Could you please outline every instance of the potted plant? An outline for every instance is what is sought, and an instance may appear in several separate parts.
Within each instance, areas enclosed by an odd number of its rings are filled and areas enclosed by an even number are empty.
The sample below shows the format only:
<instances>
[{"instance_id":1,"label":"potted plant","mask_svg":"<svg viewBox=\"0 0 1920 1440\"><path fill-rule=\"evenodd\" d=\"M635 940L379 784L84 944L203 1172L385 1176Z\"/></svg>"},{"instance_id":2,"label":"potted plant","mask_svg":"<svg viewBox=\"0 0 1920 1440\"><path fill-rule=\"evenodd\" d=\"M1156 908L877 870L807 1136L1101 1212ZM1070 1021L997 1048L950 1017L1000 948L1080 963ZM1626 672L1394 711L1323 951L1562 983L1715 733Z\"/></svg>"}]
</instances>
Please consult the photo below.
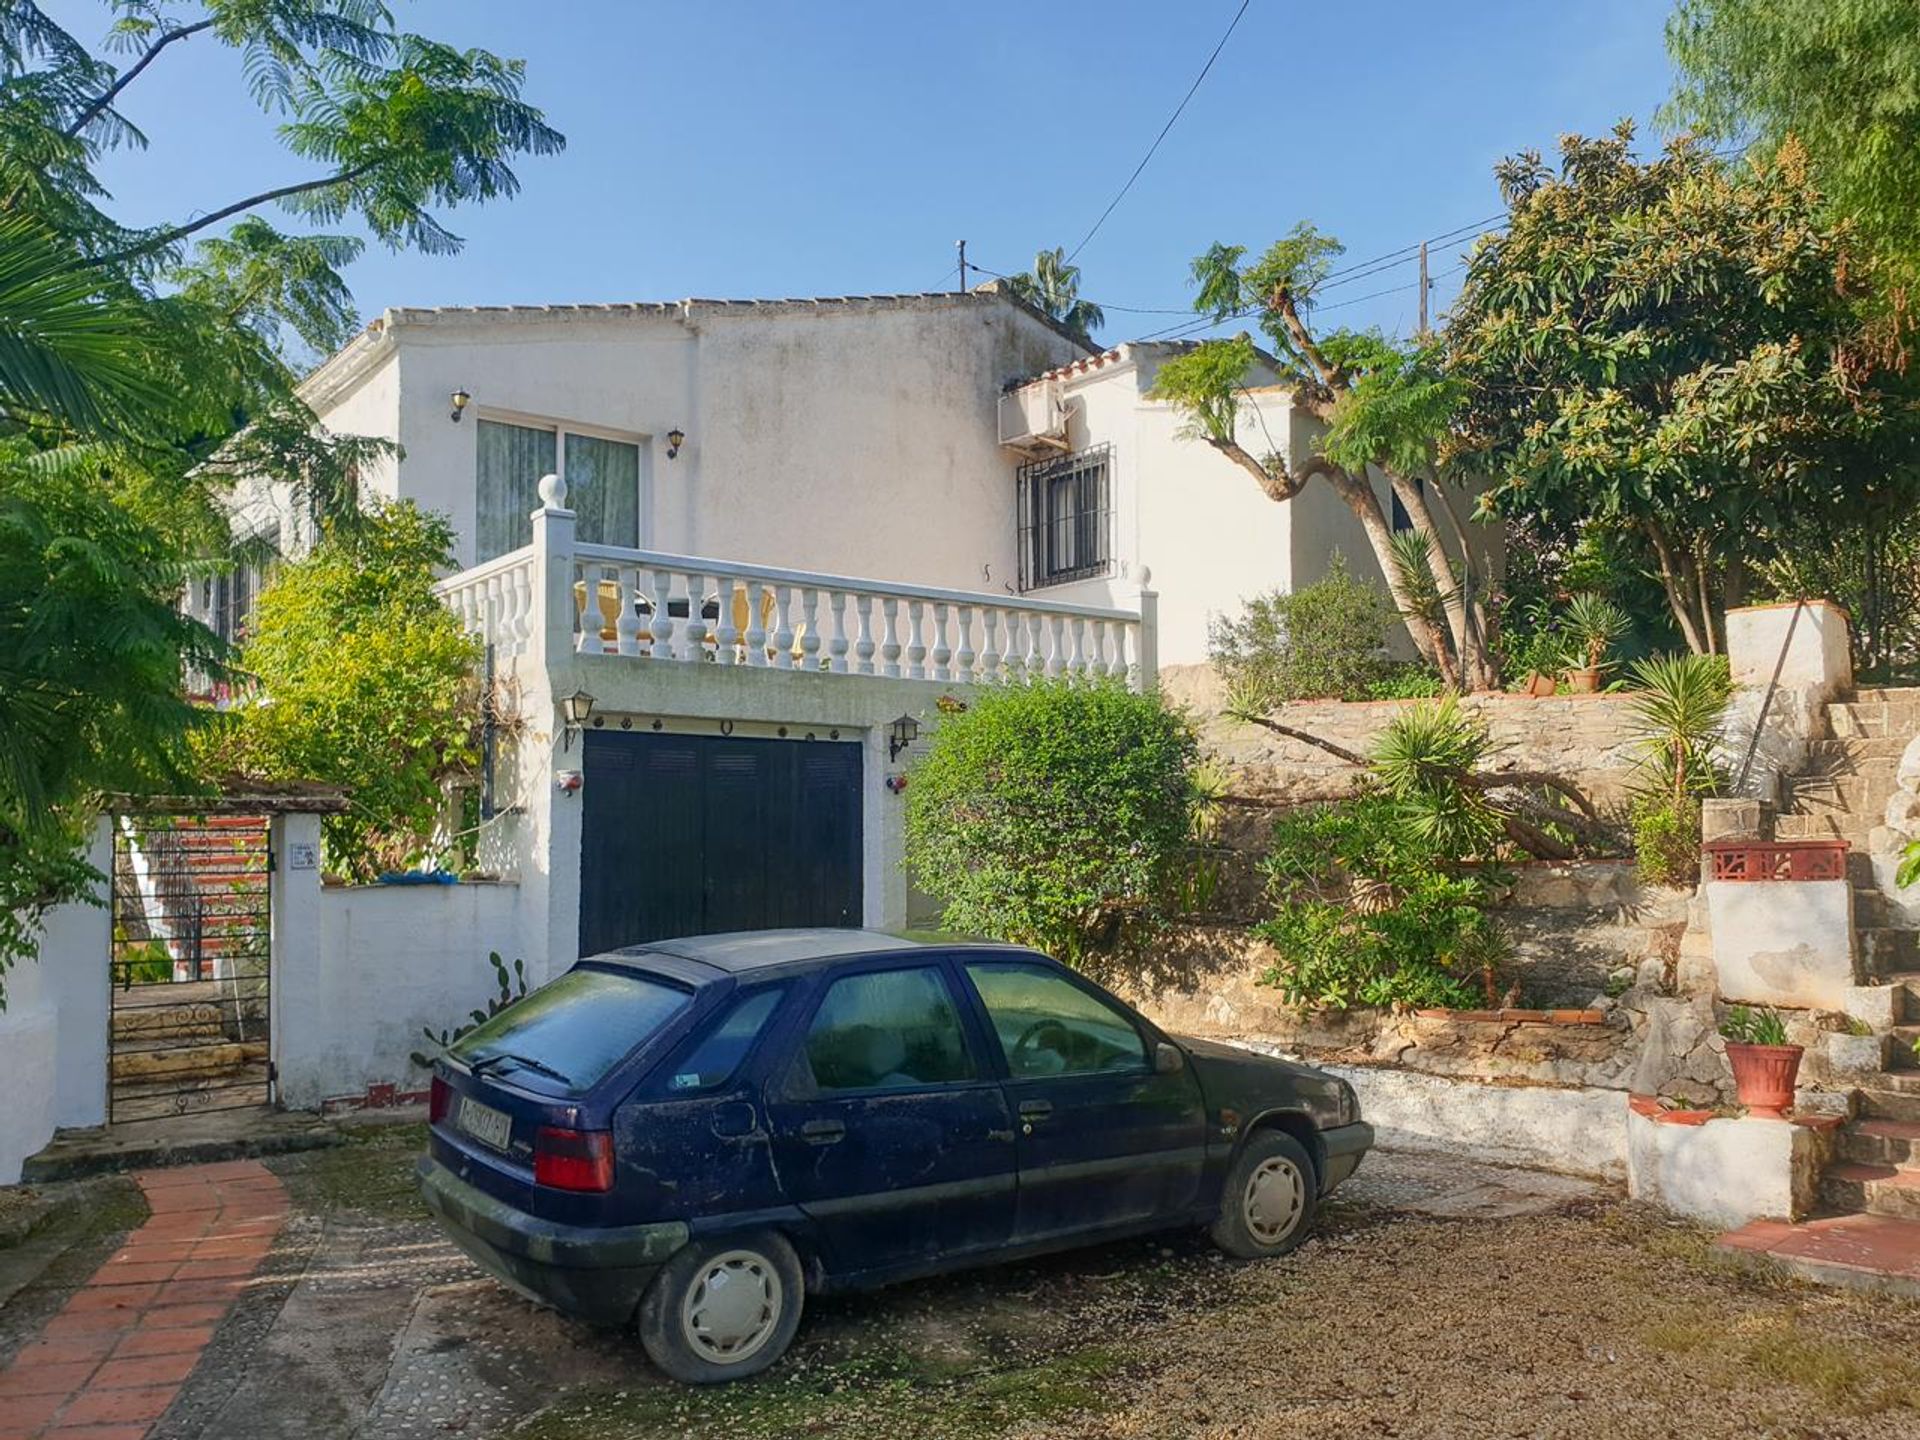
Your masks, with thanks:
<instances>
[{"instance_id":1,"label":"potted plant","mask_svg":"<svg viewBox=\"0 0 1920 1440\"><path fill-rule=\"evenodd\" d=\"M1624 611L1603 597L1592 593L1581 593L1574 596L1567 607L1565 625L1573 643L1567 658L1569 687L1575 693L1588 694L1597 692L1608 650L1628 629L1630 622Z\"/></svg>"},{"instance_id":2,"label":"potted plant","mask_svg":"<svg viewBox=\"0 0 1920 1440\"><path fill-rule=\"evenodd\" d=\"M1785 1026L1775 1009L1734 1006L1720 1025L1734 1077L1738 1101L1756 1118L1784 1119L1794 1100L1796 1081L1804 1047L1787 1044Z\"/></svg>"}]
</instances>

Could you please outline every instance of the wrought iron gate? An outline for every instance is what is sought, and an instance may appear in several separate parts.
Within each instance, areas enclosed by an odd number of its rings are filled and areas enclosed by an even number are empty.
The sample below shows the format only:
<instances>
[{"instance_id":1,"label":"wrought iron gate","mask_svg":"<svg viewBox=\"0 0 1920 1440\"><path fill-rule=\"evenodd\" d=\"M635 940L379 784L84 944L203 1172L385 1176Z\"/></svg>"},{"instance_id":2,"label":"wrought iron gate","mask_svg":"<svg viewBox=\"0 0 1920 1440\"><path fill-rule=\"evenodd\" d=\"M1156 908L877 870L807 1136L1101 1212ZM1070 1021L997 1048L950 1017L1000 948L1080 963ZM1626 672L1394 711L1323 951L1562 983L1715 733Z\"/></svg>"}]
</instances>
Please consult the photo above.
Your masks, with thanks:
<instances>
[{"instance_id":1,"label":"wrought iron gate","mask_svg":"<svg viewBox=\"0 0 1920 1440\"><path fill-rule=\"evenodd\" d=\"M273 1070L269 1044L270 922L270 852L268 822L264 816L140 814L119 816L115 823L112 886L110 1077L109 1120L119 1122L258 1105L271 1101Z\"/></svg>"}]
</instances>

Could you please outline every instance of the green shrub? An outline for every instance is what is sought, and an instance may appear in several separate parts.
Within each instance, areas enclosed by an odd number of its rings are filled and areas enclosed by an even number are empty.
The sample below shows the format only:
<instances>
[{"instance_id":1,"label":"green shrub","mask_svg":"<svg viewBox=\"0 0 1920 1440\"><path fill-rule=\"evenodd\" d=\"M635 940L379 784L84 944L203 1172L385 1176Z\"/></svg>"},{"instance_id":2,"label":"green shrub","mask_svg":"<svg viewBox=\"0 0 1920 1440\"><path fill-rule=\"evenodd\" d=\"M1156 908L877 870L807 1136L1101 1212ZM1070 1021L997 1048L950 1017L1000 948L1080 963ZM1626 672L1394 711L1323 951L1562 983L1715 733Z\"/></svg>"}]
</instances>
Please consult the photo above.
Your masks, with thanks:
<instances>
[{"instance_id":1,"label":"green shrub","mask_svg":"<svg viewBox=\"0 0 1920 1440\"><path fill-rule=\"evenodd\" d=\"M1382 1006L1472 1006L1484 1002L1509 954L1507 938L1489 909L1500 875L1483 869L1458 867L1392 795L1374 789L1354 799L1297 810L1277 820L1265 868L1274 915L1255 927L1282 955L1261 980L1279 988L1287 1004L1305 1010Z\"/></svg>"},{"instance_id":2,"label":"green shrub","mask_svg":"<svg viewBox=\"0 0 1920 1440\"><path fill-rule=\"evenodd\" d=\"M1442 682L1436 673L1420 665L1403 663L1392 666L1386 674L1368 685L1362 698L1372 700L1420 699L1438 697L1443 691Z\"/></svg>"},{"instance_id":3,"label":"green shrub","mask_svg":"<svg viewBox=\"0 0 1920 1440\"><path fill-rule=\"evenodd\" d=\"M401 502L384 508L350 531L331 533L305 558L279 568L257 602L239 666L253 682L249 702L228 713L206 753L209 769L269 780L311 780L340 785L351 798L348 812L325 817L322 830L328 868L362 881L426 857L443 803L442 779L472 764L479 698L471 675L479 649L432 591L437 571L450 565L453 533L446 520Z\"/></svg>"},{"instance_id":4,"label":"green shrub","mask_svg":"<svg viewBox=\"0 0 1920 1440\"><path fill-rule=\"evenodd\" d=\"M1372 686L1395 671L1386 649L1387 637L1399 624L1383 591L1352 576L1343 558L1336 553L1324 578L1290 593L1276 591L1250 600L1239 618L1216 617L1210 628L1210 653L1225 682L1258 709L1290 701L1327 698L1364 699Z\"/></svg>"},{"instance_id":5,"label":"green shrub","mask_svg":"<svg viewBox=\"0 0 1920 1440\"><path fill-rule=\"evenodd\" d=\"M1702 838L1700 803L1694 796L1675 797L1649 793L1637 797L1632 808L1632 836L1638 874L1647 883L1672 886L1692 886L1698 878Z\"/></svg>"},{"instance_id":6,"label":"green shrub","mask_svg":"<svg viewBox=\"0 0 1920 1440\"><path fill-rule=\"evenodd\" d=\"M907 789L906 858L918 885L943 903L945 926L1033 945L1072 963L1106 951L1163 917L1186 861L1196 798L1190 776L1197 746L1189 725L1154 694L1134 694L1116 681L1089 683L1042 681L980 691L969 709L942 717Z\"/></svg>"}]
</instances>

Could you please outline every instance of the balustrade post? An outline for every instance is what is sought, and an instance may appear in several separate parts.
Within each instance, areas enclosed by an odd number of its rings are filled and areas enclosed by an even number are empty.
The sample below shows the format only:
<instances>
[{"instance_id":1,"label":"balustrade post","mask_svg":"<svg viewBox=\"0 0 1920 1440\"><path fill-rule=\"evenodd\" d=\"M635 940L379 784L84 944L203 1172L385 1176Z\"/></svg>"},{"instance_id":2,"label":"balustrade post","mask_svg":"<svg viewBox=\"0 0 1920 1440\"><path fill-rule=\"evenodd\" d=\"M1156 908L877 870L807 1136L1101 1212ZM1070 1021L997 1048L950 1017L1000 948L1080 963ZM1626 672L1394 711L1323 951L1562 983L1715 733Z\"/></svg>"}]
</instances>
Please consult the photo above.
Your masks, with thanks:
<instances>
[{"instance_id":1,"label":"balustrade post","mask_svg":"<svg viewBox=\"0 0 1920 1440\"><path fill-rule=\"evenodd\" d=\"M778 668L790 670L794 667L793 648L795 637L790 611L792 602L792 586L781 583L774 588L775 606L775 626L772 636L774 651L774 663Z\"/></svg>"},{"instance_id":2,"label":"balustrade post","mask_svg":"<svg viewBox=\"0 0 1920 1440\"><path fill-rule=\"evenodd\" d=\"M763 599L765 593L763 583L757 580L749 580L746 584L748 623L744 637L746 652L746 662L748 666L765 668L769 662L766 650L767 633L762 613Z\"/></svg>"},{"instance_id":3,"label":"balustrade post","mask_svg":"<svg viewBox=\"0 0 1920 1440\"><path fill-rule=\"evenodd\" d=\"M717 590L717 609L715 633L717 664L734 665L738 659L737 651L740 635L734 621L734 604L739 582L730 575L719 580Z\"/></svg>"},{"instance_id":4,"label":"balustrade post","mask_svg":"<svg viewBox=\"0 0 1920 1440\"><path fill-rule=\"evenodd\" d=\"M536 657L544 667L574 652L576 611L573 591L576 512L566 508L567 489L559 475L547 474L537 482L542 507L532 512L533 547L532 554L533 574L529 634Z\"/></svg>"},{"instance_id":5,"label":"balustrade post","mask_svg":"<svg viewBox=\"0 0 1920 1440\"><path fill-rule=\"evenodd\" d=\"M933 607L933 643L931 653L934 679L941 682L949 681L952 677L949 667L952 651L948 641L949 606L944 602L936 602Z\"/></svg>"},{"instance_id":6,"label":"balustrade post","mask_svg":"<svg viewBox=\"0 0 1920 1440\"><path fill-rule=\"evenodd\" d=\"M882 659L881 673L890 678L900 678L902 671L900 663L901 645L898 635L898 599L889 596L882 599L881 604L884 622L884 633L880 651Z\"/></svg>"},{"instance_id":7,"label":"balustrade post","mask_svg":"<svg viewBox=\"0 0 1920 1440\"><path fill-rule=\"evenodd\" d=\"M652 610L649 627L651 635L650 656L660 659L675 659L673 640L675 624L670 611L673 572L663 569L653 571Z\"/></svg>"},{"instance_id":8,"label":"balustrade post","mask_svg":"<svg viewBox=\"0 0 1920 1440\"><path fill-rule=\"evenodd\" d=\"M907 661L909 678L925 679L927 674L925 664L927 649L922 636L922 629L925 606L921 600L911 598L908 603Z\"/></svg>"},{"instance_id":9,"label":"balustrade post","mask_svg":"<svg viewBox=\"0 0 1920 1440\"><path fill-rule=\"evenodd\" d=\"M1151 571L1143 566L1139 571L1140 585L1138 601L1139 617L1136 646L1138 676L1135 684L1137 689L1144 691L1155 689L1158 683L1157 630L1158 601L1157 592L1150 587Z\"/></svg>"},{"instance_id":10,"label":"balustrade post","mask_svg":"<svg viewBox=\"0 0 1920 1440\"><path fill-rule=\"evenodd\" d=\"M962 604L957 609L958 644L954 658L954 678L964 682L971 682L976 678L974 672L976 653L972 648L973 606Z\"/></svg>"},{"instance_id":11,"label":"balustrade post","mask_svg":"<svg viewBox=\"0 0 1920 1440\"><path fill-rule=\"evenodd\" d=\"M816 672L821 668L818 662L822 644L818 612L819 592L817 588L809 586L802 591L802 625L798 644L801 652L800 666L806 670Z\"/></svg>"},{"instance_id":12,"label":"balustrade post","mask_svg":"<svg viewBox=\"0 0 1920 1440\"><path fill-rule=\"evenodd\" d=\"M872 626L872 612L873 596L863 593L855 597L856 618L858 626L858 634L854 649L857 673L870 676L875 673L874 657L876 650Z\"/></svg>"},{"instance_id":13,"label":"balustrade post","mask_svg":"<svg viewBox=\"0 0 1920 1440\"><path fill-rule=\"evenodd\" d=\"M833 673L847 674L849 643L846 616L846 592L836 589L830 593L828 602L834 625L834 634L829 648L830 668Z\"/></svg>"},{"instance_id":14,"label":"balustrade post","mask_svg":"<svg viewBox=\"0 0 1920 1440\"><path fill-rule=\"evenodd\" d=\"M989 680L998 678L1001 656L998 649L997 634L1000 612L997 607L987 606L982 613L983 648L980 657L980 679Z\"/></svg>"}]
</instances>

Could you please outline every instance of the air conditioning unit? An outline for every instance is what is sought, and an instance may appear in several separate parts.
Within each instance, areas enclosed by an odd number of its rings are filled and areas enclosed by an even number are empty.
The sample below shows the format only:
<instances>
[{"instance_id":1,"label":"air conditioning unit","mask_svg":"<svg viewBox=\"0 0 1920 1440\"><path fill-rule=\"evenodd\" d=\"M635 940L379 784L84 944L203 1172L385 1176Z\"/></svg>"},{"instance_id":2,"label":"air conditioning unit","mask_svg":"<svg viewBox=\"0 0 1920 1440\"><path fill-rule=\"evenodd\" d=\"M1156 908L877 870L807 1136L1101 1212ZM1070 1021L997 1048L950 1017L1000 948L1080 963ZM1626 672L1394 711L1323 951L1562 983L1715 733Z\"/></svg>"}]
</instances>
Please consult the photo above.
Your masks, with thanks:
<instances>
[{"instance_id":1,"label":"air conditioning unit","mask_svg":"<svg viewBox=\"0 0 1920 1440\"><path fill-rule=\"evenodd\" d=\"M998 403L998 437L1001 445L1027 456L1063 452L1070 448L1067 436L1068 416L1052 383L1029 384L1002 394Z\"/></svg>"}]
</instances>

